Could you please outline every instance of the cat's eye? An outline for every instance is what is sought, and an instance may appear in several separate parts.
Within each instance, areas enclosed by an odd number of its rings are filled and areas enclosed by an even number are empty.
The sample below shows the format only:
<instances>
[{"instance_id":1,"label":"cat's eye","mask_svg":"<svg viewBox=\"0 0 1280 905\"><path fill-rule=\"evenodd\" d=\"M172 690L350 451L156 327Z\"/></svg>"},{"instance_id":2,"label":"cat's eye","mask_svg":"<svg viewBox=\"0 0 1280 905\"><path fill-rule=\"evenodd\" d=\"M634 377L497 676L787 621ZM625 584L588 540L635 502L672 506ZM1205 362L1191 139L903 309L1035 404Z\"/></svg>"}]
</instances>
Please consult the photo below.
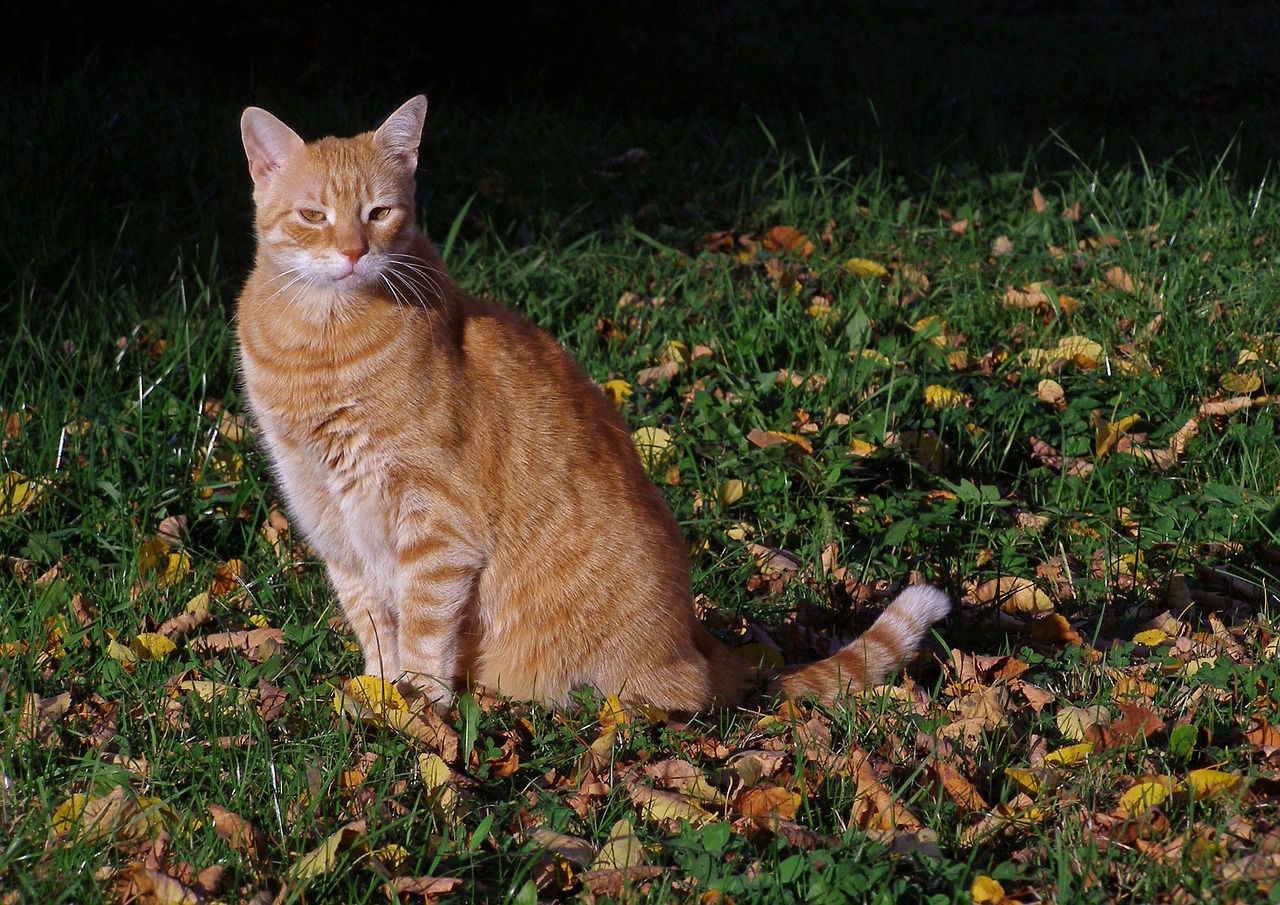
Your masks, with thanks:
<instances>
[{"instance_id":1,"label":"cat's eye","mask_svg":"<svg viewBox=\"0 0 1280 905\"><path fill-rule=\"evenodd\" d=\"M391 207L379 206L371 208L368 214L369 221L381 221L387 219L391 214Z\"/></svg>"},{"instance_id":2,"label":"cat's eye","mask_svg":"<svg viewBox=\"0 0 1280 905\"><path fill-rule=\"evenodd\" d=\"M327 219L326 213L322 210L310 209L299 209L298 213L304 221L311 223L320 223Z\"/></svg>"}]
</instances>

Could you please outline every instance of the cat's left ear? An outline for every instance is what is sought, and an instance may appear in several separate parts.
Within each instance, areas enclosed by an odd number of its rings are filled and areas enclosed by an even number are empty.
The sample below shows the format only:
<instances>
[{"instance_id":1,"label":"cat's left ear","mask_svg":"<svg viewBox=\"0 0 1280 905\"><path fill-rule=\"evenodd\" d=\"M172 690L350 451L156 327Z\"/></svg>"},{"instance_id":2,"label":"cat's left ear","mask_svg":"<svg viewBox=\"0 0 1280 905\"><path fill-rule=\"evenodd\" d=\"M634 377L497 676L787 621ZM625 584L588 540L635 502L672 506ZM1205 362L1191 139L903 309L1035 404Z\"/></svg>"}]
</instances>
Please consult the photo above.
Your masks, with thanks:
<instances>
[{"instance_id":1,"label":"cat's left ear","mask_svg":"<svg viewBox=\"0 0 1280 905\"><path fill-rule=\"evenodd\" d=\"M255 107L249 107L244 111L241 121L242 138L251 174L256 187L262 188L269 180L271 174L281 167L287 159L300 153L306 144L299 135L268 111Z\"/></svg>"},{"instance_id":2,"label":"cat's left ear","mask_svg":"<svg viewBox=\"0 0 1280 905\"><path fill-rule=\"evenodd\" d=\"M418 95L405 103L386 119L384 123L375 131L374 139L376 143L402 162L411 174L417 169L418 159L418 151L428 102L425 96Z\"/></svg>"}]
</instances>

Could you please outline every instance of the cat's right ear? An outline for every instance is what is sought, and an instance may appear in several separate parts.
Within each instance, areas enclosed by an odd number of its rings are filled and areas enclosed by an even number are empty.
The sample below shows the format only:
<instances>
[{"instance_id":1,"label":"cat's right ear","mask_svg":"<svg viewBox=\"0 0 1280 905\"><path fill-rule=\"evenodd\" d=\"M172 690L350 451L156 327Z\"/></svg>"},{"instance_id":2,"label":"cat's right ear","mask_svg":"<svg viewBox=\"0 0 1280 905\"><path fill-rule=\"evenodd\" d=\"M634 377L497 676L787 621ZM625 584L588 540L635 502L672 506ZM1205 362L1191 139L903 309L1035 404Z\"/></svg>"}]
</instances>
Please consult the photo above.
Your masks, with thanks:
<instances>
[{"instance_id":1,"label":"cat's right ear","mask_svg":"<svg viewBox=\"0 0 1280 905\"><path fill-rule=\"evenodd\" d=\"M264 188L271 176L288 158L297 154L305 147L305 143L300 136L272 114L260 108L248 107L242 115L241 123L242 138L253 182L257 188Z\"/></svg>"}]
</instances>

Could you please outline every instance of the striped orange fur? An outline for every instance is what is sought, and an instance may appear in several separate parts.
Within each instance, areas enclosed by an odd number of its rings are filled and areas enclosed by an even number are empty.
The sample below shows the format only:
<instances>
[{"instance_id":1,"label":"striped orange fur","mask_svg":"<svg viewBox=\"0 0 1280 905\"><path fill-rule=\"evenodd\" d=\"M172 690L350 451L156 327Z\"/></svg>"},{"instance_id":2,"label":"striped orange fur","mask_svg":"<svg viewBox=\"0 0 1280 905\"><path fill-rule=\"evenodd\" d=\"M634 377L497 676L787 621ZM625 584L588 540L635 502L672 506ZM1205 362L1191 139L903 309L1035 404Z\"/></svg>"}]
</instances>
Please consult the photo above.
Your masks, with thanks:
<instances>
[{"instance_id":1,"label":"striped orange fur","mask_svg":"<svg viewBox=\"0 0 1280 905\"><path fill-rule=\"evenodd\" d=\"M257 257L236 312L241 369L248 400L293 518L322 558L346 619L360 642L366 671L401 683L442 702L467 678L511 696L565 707L572 690L585 685L678 712L737 702L755 671L717 642L695 617L685 540L659 492L649 479L616 408L548 335L501 305L464 294L414 220L415 174L426 100L419 96L404 104L374 132L307 143L272 114L250 107L242 116L242 136L255 188ZM826 698L881 680L950 608L944 593L918 586L900 595L866 634L837 655L781 678L784 691Z\"/></svg>"}]
</instances>

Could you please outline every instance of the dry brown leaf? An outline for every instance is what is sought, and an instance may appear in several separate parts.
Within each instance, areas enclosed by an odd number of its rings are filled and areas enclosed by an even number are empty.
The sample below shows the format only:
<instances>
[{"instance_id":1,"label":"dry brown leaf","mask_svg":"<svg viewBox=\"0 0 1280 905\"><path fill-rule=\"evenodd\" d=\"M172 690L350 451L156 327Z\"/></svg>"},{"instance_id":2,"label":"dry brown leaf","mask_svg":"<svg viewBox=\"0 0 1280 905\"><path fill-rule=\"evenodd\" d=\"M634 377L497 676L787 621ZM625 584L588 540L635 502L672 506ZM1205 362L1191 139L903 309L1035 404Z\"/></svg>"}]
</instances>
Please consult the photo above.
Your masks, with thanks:
<instances>
[{"instance_id":1,"label":"dry brown leaf","mask_svg":"<svg viewBox=\"0 0 1280 905\"><path fill-rule=\"evenodd\" d=\"M441 898L455 894L464 886L464 880L456 878L425 876L402 876L392 878L386 881L385 887L394 901L400 901L403 896L421 897L424 902L433 902Z\"/></svg>"},{"instance_id":2,"label":"dry brown leaf","mask_svg":"<svg viewBox=\"0 0 1280 905\"><path fill-rule=\"evenodd\" d=\"M1051 283L1036 280L1020 290L1009 284L1003 298L1003 302L1006 307L1021 309L1032 309L1051 304L1051 300L1048 294L1044 291L1044 287L1052 287Z\"/></svg>"},{"instance_id":3,"label":"dry brown leaf","mask_svg":"<svg viewBox=\"0 0 1280 905\"><path fill-rule=\"evenodd\" d=\"M1084 740L1093 744L1098 751L1133 744L1143 741L1152 734L1163 729L1165 725L1164 721L1150 708L1145 705L1125 702L1119 704L1121 716L1108 725L1096 724L1086 727L1084 733Z\"/></svg>"},{"instance_id":4,"label":"dry brown leaf","mask_svg":"<svg viewBox=\"0 0 1280 905\"><path fill-rule=\"evenodd\" d=\"M219 805L209 805L208 812L215 832L234 849L256 863L265 858L267 847L267 838L255 825L229 810Z\"/></svg>"},{"instance_id":5,"label":"dry brown leaf","mask_svg":"<svg viewBox=\"0 0 1280 905\"><path fill-rule=\"evenodd\" d=\"M190 647L200 654L209 654L233 651L254 662L262 662L279 653L284 652L284 634L281 629L268 627L212 634L193 640Z\"/></svg>"},{"instance_id":6,"label":"dry brown leaf","mask_svg":"<svg viewBox=\"0 0 1280 905\"><path fill-rule=\"evenodd\" d=\"M749 442L760 448L767 448L783 444L789 444L807 454L812 454L813 450L812 445L801 435L776 431L766 431L759 429L753 429L746 435Z\"/></svg>"},{"instance_id":7,"label":"dry brown leaf","mask_svg":"<svg viewBox=\"0 0 1280 905\"><path fill-rule=\"evenodd\" d=\"M1053 601L1031 579L1011 576L1003 576L989 580L974 589L973 596L980 603L987 605L996 604L1005 612L1011 614L1038 614L1053 611Z\"/></svg>"},{"instance_id":8,"label":"dry brown leaf","mask_svg":"<svg viewBox=\"0 0 1280 905\"><path fill-rule=\"evenodd\" d=\"M667 360L656 366L642 369L637 372L636 383L642 386L650 386L661 380L672 380L678 375L681 369L680 361L672 360Z\"/></svg>"},{"instance_id":9,"label":"dry brown leaf","mask_svg":"<svg viewBox=\"0 0 1280 905\"><path fill-rule=\"evenodd\" d=\"M850 821L863 830L872 829L892 831L900 830L917 831L923 828L923 824L893 796L880 780L870 763L869 755L859 747L854 746L849 753L849 767L855 781L855 798Z\"/></svg>"},{"instance_id":10,"label":"dry brown leaf","mask_svg":"<svg viewBox=\"0 0 1280 905\"><path fill-rule=\"evenodd\" d=\"M989 806L974 786L960 770L948 761L935 757L930 760L927 768L934 781L957 806L963 812L980 812L988 810Z\"/></svg>"},{"instance_id":11,"label":"dry brown leaf","mask_svg":"<svg viewBox=\"0 0 1280 905\"><path fill-rule=\"evenodd\" d=\"M744 817L769 818L778 817L791 820L794 816L801 796L783 787L776 786L767 788L759 787L746 788L735 797L732 806L733 810Z\"/></svg>"}]
</instances>

